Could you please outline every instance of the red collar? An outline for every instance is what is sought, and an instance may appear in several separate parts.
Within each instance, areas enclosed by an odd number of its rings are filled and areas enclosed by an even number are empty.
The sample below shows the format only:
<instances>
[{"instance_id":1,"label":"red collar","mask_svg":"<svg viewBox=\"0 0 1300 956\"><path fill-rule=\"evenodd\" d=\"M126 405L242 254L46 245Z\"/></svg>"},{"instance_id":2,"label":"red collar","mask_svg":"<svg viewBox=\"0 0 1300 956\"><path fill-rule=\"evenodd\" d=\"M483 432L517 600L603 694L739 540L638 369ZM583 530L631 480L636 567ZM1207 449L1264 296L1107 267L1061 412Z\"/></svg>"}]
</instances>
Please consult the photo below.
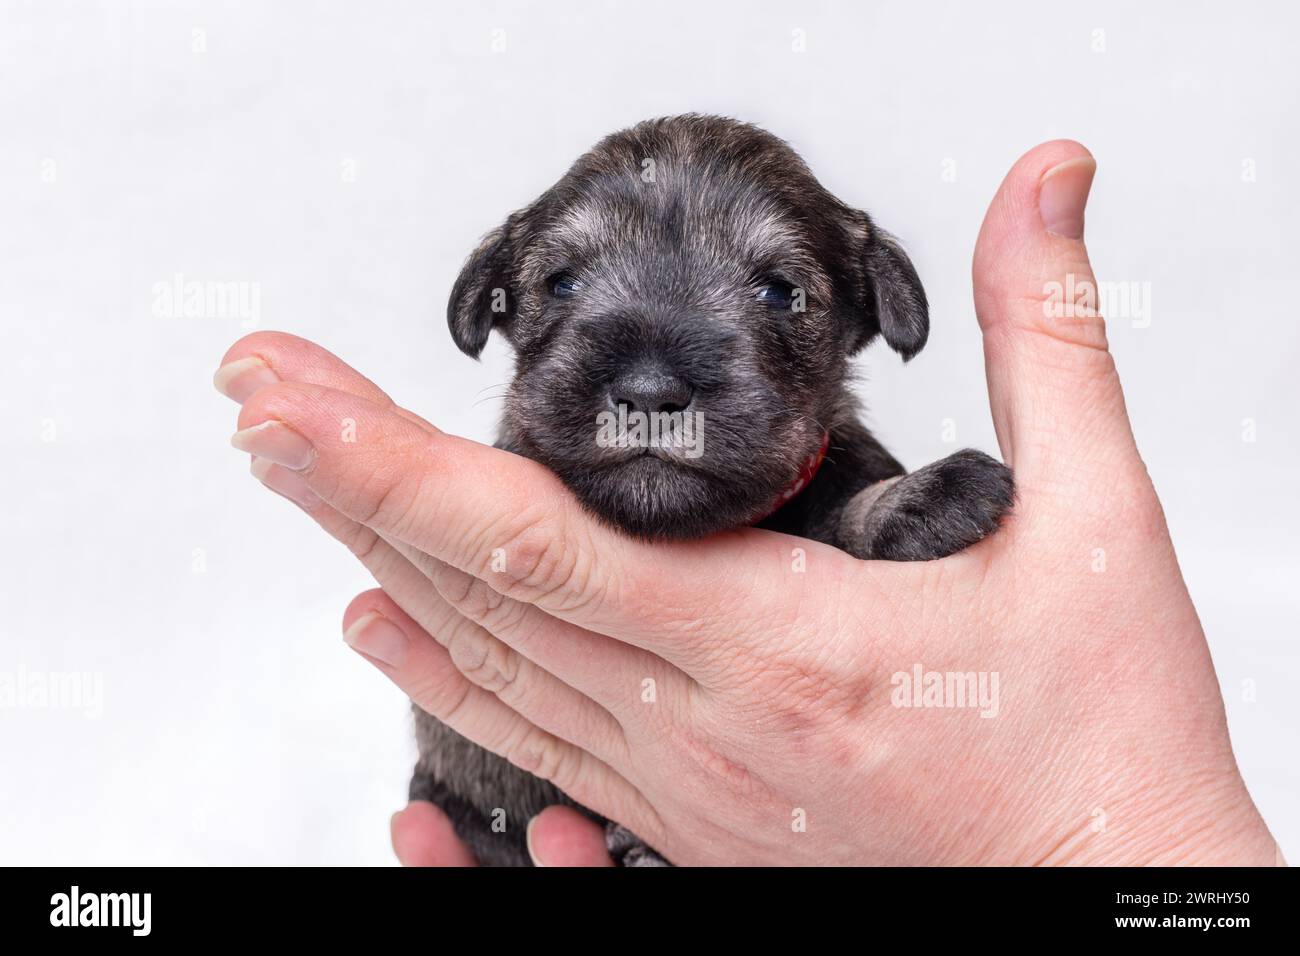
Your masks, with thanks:
<instances>
[{"instance_id":1,"label":"red collar","mask_svg":"<svg viewBox=\"0 0 1300 956\"><path fill-rule=\"evenodd\" d=\"M829 433L824 431L818 449L804 460L796 477L777 497L766 510L750 523L757 524L774 514L804 490L819 470L826 456L829 446Z\"/></svg>"}]
</instances>

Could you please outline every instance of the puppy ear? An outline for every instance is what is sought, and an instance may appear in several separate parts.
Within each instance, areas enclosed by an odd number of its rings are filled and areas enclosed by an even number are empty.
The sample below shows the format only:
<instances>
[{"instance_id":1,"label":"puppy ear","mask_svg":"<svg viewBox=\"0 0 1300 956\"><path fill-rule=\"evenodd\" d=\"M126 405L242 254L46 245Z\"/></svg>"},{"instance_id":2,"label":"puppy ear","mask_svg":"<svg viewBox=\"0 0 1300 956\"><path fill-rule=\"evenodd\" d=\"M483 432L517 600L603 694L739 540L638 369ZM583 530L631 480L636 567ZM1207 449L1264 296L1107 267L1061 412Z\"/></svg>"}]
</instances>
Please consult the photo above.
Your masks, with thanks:
<instances>
[{"instance_id":1,"label":"puppy ear","mask_svg":"<svg viewBox=\"0 0 1300 956\"><path fill-rule=\"evenodd\" d=\"M448 325L453 339L460 350L471 357L477 358L485 346L494 324L508 320L514 309L513 292L509 283L513 257L509 235L513 217L485 237L467 260L452 289L447 308Z\"/></svg>"},{"instance_id":2,"label":"puppy ear","mask_svg":"<svg viewBox=\"0 0 1300 956\"><path fill-rule=\"evenodd\" d=\"M876 227L868 221L865 260L867 310L874 320L874 324L890 347L907 361L920 351L927 341L929 328L928 303L923 287L912 263L892 236Z\"/></svg>"}]
</instances>

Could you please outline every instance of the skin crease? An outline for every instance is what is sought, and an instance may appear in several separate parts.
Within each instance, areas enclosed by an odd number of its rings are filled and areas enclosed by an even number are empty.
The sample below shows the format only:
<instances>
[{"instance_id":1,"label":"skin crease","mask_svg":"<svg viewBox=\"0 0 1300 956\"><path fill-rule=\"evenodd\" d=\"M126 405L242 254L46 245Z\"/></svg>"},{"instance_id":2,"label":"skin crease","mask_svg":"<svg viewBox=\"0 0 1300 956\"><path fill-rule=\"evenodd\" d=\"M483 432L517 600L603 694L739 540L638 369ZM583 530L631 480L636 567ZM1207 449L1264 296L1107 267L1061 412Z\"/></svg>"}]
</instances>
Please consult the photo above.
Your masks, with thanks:
<instances>
[{"instance_id":1,"label":"skin crease","mask_svg":"<svg viewBox=\"0 0 1300 956\"><path fill-rule=\"evenodd\" d=\"M828 547L751 528L689 543L646 545L619 536L587 517L555 477L534 463L446 434L392 404L377 387L316 346L284 334L256 332L226 354L218 386L241 404L240 429L272 420L279 443L245 449L302 464L283 447L301 437L313 447L301 471L255 458L255 472L358 554L383 588L356 598L343 619L350 643L419 704L473 740L552 780L575 800L624 824L677 864L1260 864L1282 862L1232 758L1218 681L1150 479L1137 452L1101 317L1047 318L1042 307L1047 282L1093 279L1080 231L1095 163L1080 144L1056 140L1019 159L993 201L975 249L974 285L996 432L1019 485L1015 511L994 536L951 558L919 563L863 562ZM985 720L973 709L908 709L891 706L891 675L919 663L928 671L996 671L1000 676L1000 713ZM413 866L472 863L436 807L415 803L393 819L393 843L400 860ZM551 807L529 829L533 858L550 866L606 863L599 832L573 811ZM372 612L396 627L380 640L356 623ZM356 443L338 440L343 418L356 421ZM795 547L806 551L806 572L790 570ZM645 679L655 680L655 703L641 701ZM507 570L492 569L495 548L504 548Z\"/></svg>"}]
</instances>

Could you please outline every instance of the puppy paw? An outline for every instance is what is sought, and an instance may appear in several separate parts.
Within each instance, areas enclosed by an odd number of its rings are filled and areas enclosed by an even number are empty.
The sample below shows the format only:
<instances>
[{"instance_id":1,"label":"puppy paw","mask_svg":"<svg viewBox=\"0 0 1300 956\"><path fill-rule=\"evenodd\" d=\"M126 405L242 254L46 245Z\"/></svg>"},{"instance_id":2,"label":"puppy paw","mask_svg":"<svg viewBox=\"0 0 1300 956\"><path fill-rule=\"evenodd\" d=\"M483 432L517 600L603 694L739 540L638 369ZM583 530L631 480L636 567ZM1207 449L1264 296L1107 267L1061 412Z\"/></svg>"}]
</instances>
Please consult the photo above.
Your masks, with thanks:
<instances>
[{"instance_id":1,"label":"puppy paw","mask_svg":"<svg viewBox=\"0 0 1300 956\"><path fill-rule=\"evenodd\" d=\"M1011 472L1005 465L978 451L966 449L891 482L874 485L860 492L850 503L841 519L840 532L843 548L859 558L904 561L934 560L956 553L992 533L1013 504L1014 484Z\"/></svg>"},{"instance_id":2,"label":"puppy paw","mask_svg":"<svg viewBox=\"0 0 1300 956\"><path fill-rule=\"evenodd\" d=\"M633 833L625 827L610 821L606 825L606 846L615 864L622 867L673 866L669 862L644 843Z\"/></svg>"}]
</instances>

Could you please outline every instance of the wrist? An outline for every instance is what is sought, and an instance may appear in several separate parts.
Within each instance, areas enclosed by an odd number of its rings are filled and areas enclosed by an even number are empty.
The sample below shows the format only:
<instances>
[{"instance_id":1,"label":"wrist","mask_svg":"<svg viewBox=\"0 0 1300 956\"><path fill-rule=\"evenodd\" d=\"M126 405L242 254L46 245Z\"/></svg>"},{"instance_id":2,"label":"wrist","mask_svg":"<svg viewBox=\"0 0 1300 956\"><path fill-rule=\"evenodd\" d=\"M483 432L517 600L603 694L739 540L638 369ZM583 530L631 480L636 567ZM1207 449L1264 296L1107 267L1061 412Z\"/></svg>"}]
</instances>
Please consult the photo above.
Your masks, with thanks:
<instances>
[{"instance_id":1,"label":"wrist","mask_svg":"<svg viewBox=\"0 0 1300 956\"><path fill-rule=\"evenodd\" d=\"M1244 782L1237 776L1218 785L1199 789L1189 798L1185 789L1180 793L1160 794L1153 791L1134 795L1134 800L1118 804L1120 809L1099 827L1095 818L1088 823L1086 835L1061 843L1060 851L1039 862L1050 865L1133 866L1286 866L1281 852L1245 788Z\"/></svg>"}]
</instances>

